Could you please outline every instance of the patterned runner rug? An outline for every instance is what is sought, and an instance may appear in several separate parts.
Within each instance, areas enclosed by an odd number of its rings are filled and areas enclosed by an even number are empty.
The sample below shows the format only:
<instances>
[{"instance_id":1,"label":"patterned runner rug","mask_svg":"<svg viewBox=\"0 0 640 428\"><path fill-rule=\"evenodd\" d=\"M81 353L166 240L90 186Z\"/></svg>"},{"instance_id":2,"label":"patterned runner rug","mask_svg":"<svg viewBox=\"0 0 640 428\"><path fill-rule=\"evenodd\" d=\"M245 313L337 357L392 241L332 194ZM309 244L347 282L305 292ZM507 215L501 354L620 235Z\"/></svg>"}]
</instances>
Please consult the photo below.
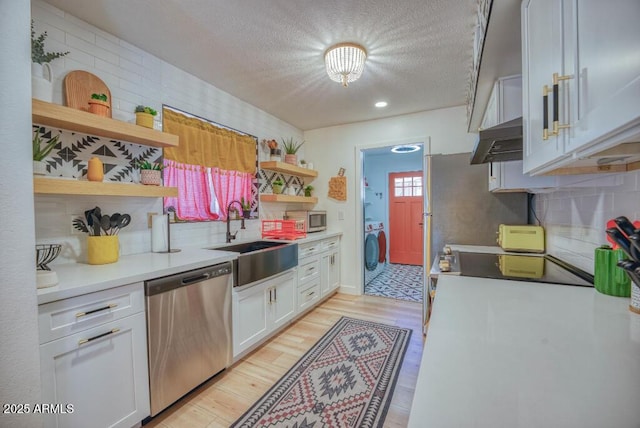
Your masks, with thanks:
<instances>
[{"instance_id":1,"label":"patterned runner rug","mask_svg":"<svg viewBox=\"0 0 640 428\"><path fill-rule=\"evenodd\" d=\"M383 271L374 279L370 283L365 285L365 294L417 302L422 302L423 280L423 267L419 266L396 264L388 264Z\"/></svg>"},{"instance_id":2,"label":"patterned runner rug","mask_svg":"<svg viewBox=\"0 0 640 428\"><path fill-rule=\"evenodd\" d=\"M346 317L342 317L283 377L241 417L231 427L272 427L303 428L382 427L393 393L402 362L412 330Z\"/></svg>"}]
</instances>

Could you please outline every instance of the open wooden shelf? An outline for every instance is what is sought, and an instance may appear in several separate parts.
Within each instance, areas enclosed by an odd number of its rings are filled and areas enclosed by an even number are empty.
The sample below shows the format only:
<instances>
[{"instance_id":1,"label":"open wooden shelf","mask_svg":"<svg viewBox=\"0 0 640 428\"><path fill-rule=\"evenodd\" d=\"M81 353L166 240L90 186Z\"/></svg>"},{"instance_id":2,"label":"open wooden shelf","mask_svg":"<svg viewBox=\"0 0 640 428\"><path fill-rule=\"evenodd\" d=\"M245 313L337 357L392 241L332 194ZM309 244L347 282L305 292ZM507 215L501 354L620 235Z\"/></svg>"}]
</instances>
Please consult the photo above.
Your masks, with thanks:
<instances>
[{"instance_id":1,"label":"open wooden shelf","mask_svg":"<svg viewBox=\"0 0 640 428\"><path fill-rule=\"evenodd\" d=\"M69 179L38 177L34 177L34 194L80 195L113 196L144 197L178 197L178 189L174 187L151 186L147 185L128 183L106 182L97 182Z\"/></svg>"},{"instance_id":2,"label":"open wooden shelf","mask_svg":"<svg viewBox=\"0 0 640 428\"><path fill-rule=\"evenodd\" d=\"M269 170L283 173L300 177L307 177L314 178L318 176L318 171L299 167L295 165L290 164L276 161L265 161L260 163L260 168L265 170Z\"/></svg>"},{"instance_id":3,"label":"open wooden shelf","mask_svg":"<svg viewBox=\"0 0 640 428\"><path fill-rule=\"evenodd\" d=\"M316 204L319 198L315 197L295 196L280 194L260 194L260 200L264 202L286 202L309 203Z\"/></svg>"},{"instance_id":4,"label":"open wooden shelf","mask_svg":"<svg viewBox=\"0 0 640 428\"><path fill-rule=\"evenodd\" d=\"M179 140L178 136L129 123L100 116L87 112L35 99L32 99L32 119L33 123L77 132L85 134L155 147L173 147L178 146Z\"/></svg>"}]
</instances>

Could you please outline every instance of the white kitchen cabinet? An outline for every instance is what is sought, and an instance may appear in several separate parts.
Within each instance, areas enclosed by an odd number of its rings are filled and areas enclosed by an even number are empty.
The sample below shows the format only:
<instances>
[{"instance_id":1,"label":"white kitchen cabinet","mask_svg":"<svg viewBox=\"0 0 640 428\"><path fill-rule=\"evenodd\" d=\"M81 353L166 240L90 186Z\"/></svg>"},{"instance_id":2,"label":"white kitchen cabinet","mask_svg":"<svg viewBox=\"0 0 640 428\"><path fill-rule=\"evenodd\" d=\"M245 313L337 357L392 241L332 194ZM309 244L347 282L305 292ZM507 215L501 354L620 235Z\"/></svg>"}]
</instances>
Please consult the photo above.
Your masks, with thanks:
<instances>
[{"instance_id":1,"label":"white kitchen cabinet","mask_svg":"<svg viewBox=\"0 0 640 428\"><path fill-rule=\"evenodd\" d=\"M139 305L143 284L140 283L47 304L39 306L40 332L49 330L50 334L41 339L40 352L42 391L42 403L62 406L65 412L46 414L44 419L45 427L130 427L136 425L150 414L146 335L146 322L143 305ZM105 299L121 303L128 302L133 304L125 304L103 309ZM127 316L133 307L135 313ZM71 412L67 405L74 407ZM47 340L57 336L56 340Z\"/></svg>"},{"instance_id":2,"label":"white kitchen cabinet","mask_svg":"<svg viewBox=\"0 0 640 428\"><path fill-rule=\"evenodd\" d=\"M315 242L303 244L299 252L298 281L298 314L314 306L316 301L326 298L334 292L340 286L340 261L339 259L340 237L334 237Z\"/></svg>"},{"instance_id":3,"label":"white kitchen cabinet","mask_svg":"<svg viewBox=\"0 0 640 428\"><path fill-rule=\"evenodd\" d=\"M497 79L494 85L482 120L481 129L489 128L504 122L512 120L522 116L522 79L521 75L516 75L512 76L508 76Z\"/></svg>"},{"instance_id":4,"label":"white kitchen cabinet","mask_svg":"<svg viewBox=\"0 0 640 428\"><path fill-rule=\"evenodd\" d=\"M522 3L522 15L524 164L525 172L542 173L559 168L586 164L581 160L621 143L636 141L640 132L640 64L638 58L640 3L636 0L622 0L610 3L593 0L527 0ZM593 165L593 172L600 171L596 156L586 165ZM543 93L548 95L548 110L543 102ZM544 131L545 112L548 123L548 132ZM554 85L557 85L557 101L554 103Z\"/></svg>"},{"instance_id":5,"label":"white kitchen cabinet","mask_svg":"<svg viewBox=\"0 0 640 428\"><path fill-rule=\"evenodd\" d=\"M558 178L554 176L531 176L523 173L523 161L509 161L507 162L495 162L489 164L489 190L496 193L511 192L520 192L531 191L535 193L537 191L556 187L558 184Z\"/></svg>"},{"instance_id":6,"label":"white kitchen cabinet","mask_svg":"<svg viewBox=\"0 0 640 428\"><path fill-rule=\"evenodd\" d=\"M327 296L336 290L340 284L340 256L339 249L336 248L322 255L321 262L322 266L320 286L321 298Z\"/></svg>"},{"instance_id":7,"label":"white kitchen cabinet","mask_svg":"<svg viewBox=\"0 0 640 428\"><path fill-rule=\"evenodd\" d=\"M233 293L233 354L235 359L261 342L270 335L293 318L296 312L296 303L295 278L294 271L291 270L283 274L254 285L251 285Z\"/></svg>"},{"instance_id":8,"label":"white kitchen cabinet","mask_svg":"<svg viewBox=\"0 0 640 428\"><path fill-rule=\"evenodd\" d=\"M544 88L552 88L552 77L555 72L563 75L568 72L563 56L563 40L566 36L566 25L562 18L564 13L565 2L556 0L529 0L522 3L522 23L521 30L523 42L522 48L523 62L523 148L524 172L529 172L540 166L563 157L567 133L561 132L557 135L551 135L552 119L551 93L543 93ZM567 118L567 111L559 110L559 118L563 123ZM563 95L567 93L563 91L560 105L567 106L568 99ZM543 132L546 111L547 133Z\"/></svg>"}]
</instances>

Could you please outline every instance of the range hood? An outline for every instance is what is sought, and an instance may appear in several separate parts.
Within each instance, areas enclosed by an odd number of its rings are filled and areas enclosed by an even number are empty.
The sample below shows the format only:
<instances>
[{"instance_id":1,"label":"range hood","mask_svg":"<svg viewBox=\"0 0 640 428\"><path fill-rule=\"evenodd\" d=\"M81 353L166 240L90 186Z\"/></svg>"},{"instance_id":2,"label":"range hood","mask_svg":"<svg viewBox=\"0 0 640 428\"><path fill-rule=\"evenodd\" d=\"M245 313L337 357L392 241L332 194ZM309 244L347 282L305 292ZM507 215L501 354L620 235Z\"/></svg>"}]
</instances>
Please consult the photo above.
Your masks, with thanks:
<instances>
[{"instance_id":1,"label":"range hood","mask_svg":"<svg viewBox=\"0 0 640 428\"><path fill-rule=\"evenodd\" d=\"M523 158L523 136L522 116L510 121L479 131L479 136L472 154L471 160L470 164L477 164L506 161L519 160Z\"/></svg>"}]
</instances>

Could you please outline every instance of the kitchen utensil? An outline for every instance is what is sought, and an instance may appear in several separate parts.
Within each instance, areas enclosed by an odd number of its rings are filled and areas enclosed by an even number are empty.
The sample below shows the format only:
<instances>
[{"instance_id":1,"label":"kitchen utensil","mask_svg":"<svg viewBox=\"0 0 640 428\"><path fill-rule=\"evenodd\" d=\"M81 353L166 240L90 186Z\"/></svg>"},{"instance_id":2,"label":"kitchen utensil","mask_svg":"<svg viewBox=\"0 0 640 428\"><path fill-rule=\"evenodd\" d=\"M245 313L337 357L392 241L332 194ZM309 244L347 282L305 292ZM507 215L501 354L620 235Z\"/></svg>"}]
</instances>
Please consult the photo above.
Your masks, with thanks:
<instances>
[{"instance_id":1,"label":"kitchen utensil","mask_svg":"<svg viewBox=\"0 0 640 428\"><path fill-rule=\"evenodd\" d=\"M118 222L118 221L121 215L120 213L115 213L110 216L111 221L111 227L114 231L117 226Z\"/></svg>"},{"instance_id":2,"label":"kitchen utensil","mask_svg":"<svg viewBox=\"0 0 640 428\"><path fill-rule=\"evenodd\" d=\"M628 238L631 246L632 246L631 250L632 254L635 254L639 262L640 260L640 234L638 233L634 233L628 236Z\"/></svg>"},{"instance_id":3,"label":"kitchen utensil","mask_svg":"<svg viewBox=\"0 0 640 428\"><path fill-rule=\"evenodd\" d=\"M627 237L635 233L635 229L632 223L624 216L620 216L616 218L615 217L614 221L618 229L622 231Z\"/></svg>"},{"instance_id":4,"label":"kitchen utensil","mask_svg":"<svg viewBox=\"0 0 640 428\"><path fill-rule=\"evenodd\" d=\"M617 266L625 270L628 276L631 280L633 282L639 281L640 279L636 270L637 267L640 267L640 265L632 261L628 260L620 260L617 262Z\"/></svg>"},{"instance_id":5,"label":"kitchen utensil","mask_svg":"<svg viewBox=\"0 0 640 428\"><path fill-rule=\"evenodd\" d=\"M613 250L620 248L617 242L611 237L607 234L607 240L610 244ZM617 224L616 224L614 219L612 219L607 221L606 225L606 229L610 229L614 228L615 229L617 228Z\"/></svg>"},{"instance_id":6,"label":"kitchen utensil","mask_svg":"<svg viewBox=\"0 0 640 428\"><path fill-rule=\"evenodd\" d=\"M66 106L84 111L88 111L88 103L92 93L103 94L107 95L107 103L111 106L112 102L110 90L104 82L97 76L91 73L80 70L75 70L68 73L64 79L65 101ZM108 117L112 117L111 112L112 108L109 108Z\"/></svg>"},{"instance_id":7,"label":"kitchen utensil","mask_svg":"<svg viewBox=\"0 0 640 428\"><path fill-rule=\"evenodd\" d=\"M621 231L616 228L607 228L606 233L624 252L631 260L637 261L632 253L631 249L631 245L628 239L623 235Z\"/></svg>"},{"instance_id":8,"label":"kitchen utensil","mask_svg":"<svg viewBox=\"0 0 640 428\"><path fill-rule=\"evenodd\" d=\"M102 229L105 233L105 235L110 235L109 230L110 232L111 226L111 220L109 215L103 215L100 220L100 225Z\"/></svg>"},{"instance_id":9,"label":"kitchen utensil","mask_svg":"<svg viewBox=\"0 0 640 428\"><path fill-rule=\"evenodd\" d=\"M115 233L117 235L121 229L125 227L130 224L131 218L132 217L128 214L123 214L119 219L116 226Z\"/></svg>"},{"instance_id":10,"label":"kitchen utensil","mask_svg":"<svg viewBox=\"0 0 640 428\"><path fill-rule=\"evenodd\" d=\"M91 214L91 215L93 231L93 236L100 236L101 234L100 229L101 231L101 222L99 217L94 213Z\"/></svg>"},{"instance_id":11,"label":"kitchen utensil","mask_svg":"<svg viewBox=\"0 0 640 428\"><path fill-rule=\"evenodd\" d=\"M72 221L73 227L77 230L87 233L89 233L87 226L83 220L79 218L77 218Z\"/></svg>"}]
</instances>

